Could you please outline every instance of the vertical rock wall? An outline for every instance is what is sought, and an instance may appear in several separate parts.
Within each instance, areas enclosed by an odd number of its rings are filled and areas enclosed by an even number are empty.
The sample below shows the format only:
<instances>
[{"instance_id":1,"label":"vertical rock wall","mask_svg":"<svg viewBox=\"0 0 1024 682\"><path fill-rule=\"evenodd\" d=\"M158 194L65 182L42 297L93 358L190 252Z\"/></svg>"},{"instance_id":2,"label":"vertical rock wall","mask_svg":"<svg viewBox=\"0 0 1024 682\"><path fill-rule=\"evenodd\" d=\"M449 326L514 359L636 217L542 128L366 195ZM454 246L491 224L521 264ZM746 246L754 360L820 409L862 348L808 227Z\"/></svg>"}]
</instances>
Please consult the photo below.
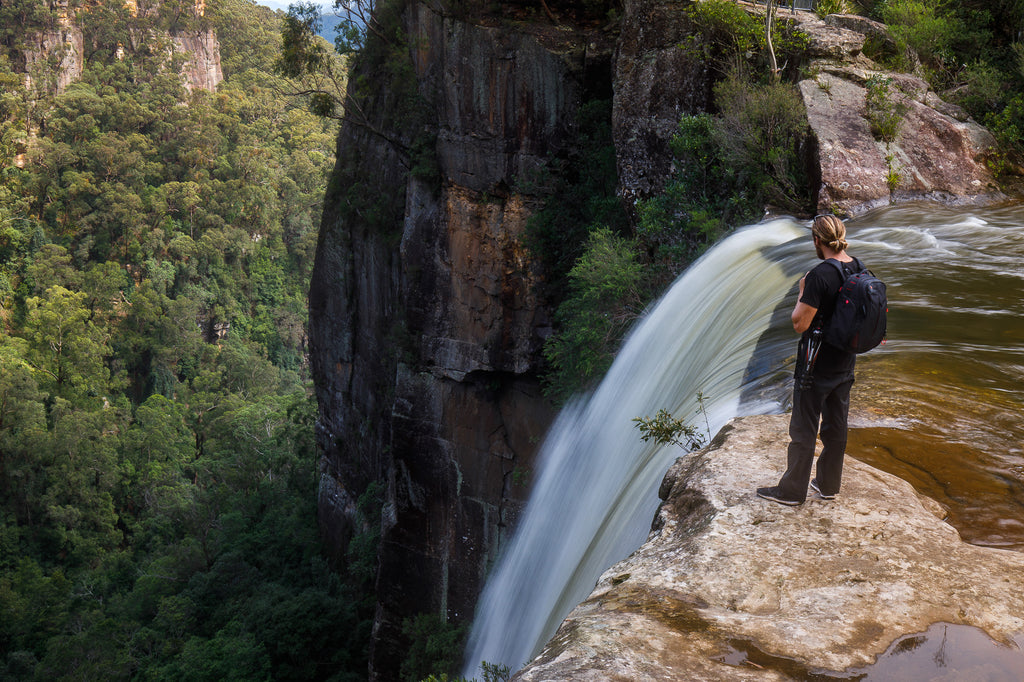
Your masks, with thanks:
<instances>
[{"instance_id":1,"label":"vertical rock wall","mask_svg":"<svg viewBox=\"0 0 1024 682\"><path fill-rule=\"evenodd\" d=\"M213 29L175 34L171 36L175 52L186 54L188 58L184 71L186 86L192 89L215 91L218 85L224 79L221 64L219 42L216 34Z\"/></svg>"},{"instance_id":2,"label":"vertical rock wall","mask_svg":"<svg viewBox=\"0 0 1024 682\"><path fill-rule=\"evenodd\" d=\"M62 20L57 28L38 34L31 39L32 49L26 53L25 67L29 79L34 78L36 73L54 74L55 80L52 85L59 92L81 76L84 66L84 52L83 37L81 29ZM51 59L55 62L53 71L48 63ZM50 84L38 84L46 87Z\"/></svg>"},{"instance_id":3,"label":"vertical rock wall","mask_svg":"<svg viewBox=\"0 0 1024 682\"><path fill-rule=\"evenodd\" d=\"M31 49L26 52L24 69L30 79L36 71L54 75L53 83L39 84L44 89L52 89L59 93L81 77L84 67L85 51L84 38L81 26L76 23L74 12L69 13L64 2L56 26L30 38ZM214 91L223 79L218 38L213 28L174 33L169 36L174 52L187 55L187 61L182 73L187 88ZM197 2L196 11L198 16L202 16L203 9ZM137 9L132 1L128 5L134 16ZM148 38L139 36L140 43Z\"/></svg>"},{"instance_id":4,"label":"vertical rock wall","mask_svg":"<svg viewBox=\"0 0 1024 682\"><path fill-rule=\"evenodd\" d=\"M680 45L693 31L679 3L660 0L631 0L626 2L615 66L615 90L613 124L621 194L631 202L659 193L672 172L673 157L668 143L678 129L681 115L704 112L710 108L713 79L707 63L694 57L693 53L680 49Z\"/></svg>"},{"instance_id":5,"label":"vertical rock wall","mask_svg":"<svg viewBox=\"0 0 1024 682\"><path fill-rule=\"evenodd\" d=\"M424 611L456 623L470 619L484 577L523 502L535 451L553 413L537 382L541 346L550 329L549 312L540 295L541 275L522 244L527 222L541 201L520 188L572 139L588 73L610 74L610 48L598 48L593 36L564 26L516 27L446 16L427 3L410 3L404 15L410 61L429 120L422 131L399 126L389 112L388 83L381 83L360 105L364 121L344 123L339 142L338 165L327 200L310 295L310 348L320 407L318 438L321 451L320 521L325 537L340 552L360 525L355 503L371 481L384 481L386 489L378 581L378 610L371 665L375 679L396 679L404 643L401 621ZM437 175L410 173L407 149L417 136L435 141L429 150ZM367 197L381 197L389 205L365 220Z\"/></svg>"}]
</instances>

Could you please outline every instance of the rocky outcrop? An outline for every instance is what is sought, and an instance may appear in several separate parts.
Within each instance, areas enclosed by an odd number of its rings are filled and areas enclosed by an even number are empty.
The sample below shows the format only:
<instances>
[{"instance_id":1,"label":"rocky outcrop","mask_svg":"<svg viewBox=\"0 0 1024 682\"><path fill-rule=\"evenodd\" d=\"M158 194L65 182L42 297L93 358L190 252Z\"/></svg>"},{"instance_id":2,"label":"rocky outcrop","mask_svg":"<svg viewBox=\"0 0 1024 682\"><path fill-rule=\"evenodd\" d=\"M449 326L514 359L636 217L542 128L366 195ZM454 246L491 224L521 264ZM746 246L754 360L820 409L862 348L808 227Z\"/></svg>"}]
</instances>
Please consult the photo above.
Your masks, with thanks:
<instances>
[{"instance_id":1,"label":"rocky outcrop","mask_svg":"<svg viewBox=\"0 0 1024 682\"><path fill-rule=\"evenodd\" d=\"M865 42L871 37L882 51L888 35L884 26L861 17L830 16L823 20L811 13L797 13L800 29L811 37L809 72L816 75L798 83L818 150L816 176L820 173L817 211L856 214L887 203L925 199L951 204L988 203L1004 198L984 161L995 146L995 138L957 107L942 101L924 80L913 75L887 72L863 53ZM905 112L894 139L888 142L873 136L866 104L867 87L872 76L884 85L886 105Z\"/></svg>"},{"instance_id":2,"label":"rocky outcrop","mask_svg":"<svg viewBox=\"0 0 1024 682\"><path fill-rule=\"evenodd\" d=\"M924 199L953 204L994 202L1005 199L984 161L996 141L957 107L942 101L922 78L888 71L864 53L866 43L876 57L896 50L884 25L859 16L833 15L822 19L812 12L779 12L778 21L792 22L810 39L803 64L788 64L788 71L814 74L799 83L817 153L806 173L818 183L817 211L853 215L887 203ZM678 4L653 0L626 1L615 71L615 105L613 125L620 177L620 194L631 203L659 192L674 170L669 143L682 115L712 110L712 89L716 75L702 54L685 48L693 29ZM890 103L907 109L897 138L889 144L873 137L865 106L866 83L870 77L891 78ZM763 15L763 6L742 3L748 11Z\"/></svg>"},{"instance_id":3,"label":"rocky outcrop","mask_svg":"<svg viewBox=\"0 0 1024 682\"><path fill-rule=\"evenodd\" d=\"M73 10L69 10L66 3L59 3L59 13L55 26L28 38L30 48L26 51L24 69L31 85L31 79L44 75L52 80L48 82L34 84L44 91L60 92L81 77L85 64L85 49L83 32ZM181 31L172 34L162 33L163 39L169 39L172 51L186 56L186 62L181 72L186 88L214 91L223 79L219 43L216 33L212 28ZM139 45L149 40L158 40L158 36L147 35L136 37ZM137 9L132 2L128 2L129 9L134 16ZM202 8L197 4L197 16L202 16ZM156 12L157 5L149 7L150 12ZM89 11L85 8L76 11Z\"/></svg>"},{"instance_id":4,"label":"rocky outcrop","mask_svg":"<svg viewBox=\"0 0 1024 682\"><path fill-rule=\"evenodd\" d=\"M210 29L182 32L171 36L175 52L186 55L187 61L182 72L185 78L186 87L214 92L223 78L221 63L219 42L215 32Z\"/></svg>"},{"instance_id":5,"label":"rocky outcrop","mask_svg":"<svg viewBox=\"0 0 1024 682\"><path fill-rule=\"evenodd\" d=\"M62 20L56 28L38 34L29 40L32 46L26 53L25 58L26 63L25 67L29 86L40 86L44 90L61 91L71 83L79 79L84 67L84 50L82 29ZM44 76L54 79L52 83L32 83L33 79Z\"/></svg>"},{"instance_id":6,"label":"rocky outcrop","mask_svg":"<svg viewBox=\"0 0 1024 682\"><path fill-rule=\"evenodd\" d=\"M788 420L784 415L735 419L703 450L679 459L666 475L659 494L663 500L647 542L631 556L606 571L590 596L569 615L540 655L512 679L524 682L551 680L743 680L837 679L885 665L888 657L905 656L926 643L929 625L944 623L938 634L949 638L952 657L957 637L971 637L983 667L959 667L928 654L916 662L915 674L934 669L936 679L954 668L958 679L1013 679L1024 667L1024 596L1018 587L1024 575L1024 554L966 544L943 519L943 508L900 479L848 458L841 493L831 502L812 496L802 507L786 507L755 497L755 486L774 484L784 464Z\"/></svg>"}]
</instances>

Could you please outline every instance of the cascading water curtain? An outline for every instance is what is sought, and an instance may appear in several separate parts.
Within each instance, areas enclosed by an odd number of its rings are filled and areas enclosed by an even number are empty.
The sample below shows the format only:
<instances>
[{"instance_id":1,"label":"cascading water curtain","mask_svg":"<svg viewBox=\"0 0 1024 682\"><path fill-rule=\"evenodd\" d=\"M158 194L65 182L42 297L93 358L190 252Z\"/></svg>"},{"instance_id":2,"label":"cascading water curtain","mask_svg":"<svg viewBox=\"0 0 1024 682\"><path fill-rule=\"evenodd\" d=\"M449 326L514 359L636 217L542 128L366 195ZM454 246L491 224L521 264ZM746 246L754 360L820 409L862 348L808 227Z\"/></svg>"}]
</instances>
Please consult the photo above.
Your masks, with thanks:
<instances>
[{"instance_id":1,"label":"cascading water curtain","mask_svg":"<svg viewBox=\"0 0 1024 682\"><path fill-rule=\"evenodd\" d=\"M807 229L790 220L779 220L742 229L725 239L689 268L632 331L596 392L565 407L550 430L540 451L538 476L513 539L482 592L466 655L466 677L473 677L482 661L518 669L535 655L571 609L588 594L603 571L642 544L658 504L656 490L665 472L682 450L643 442L632 420L664 409L702 429L705 415L699 414L697 395L702 392L711 434L739 412L741 391L759 378L750 374L753 366L758 374L778 372L795 345L793 334L765 342L765 333L773 314L793 287L809 254L791 245L799 237L809 235ZM775 405L747 406L748 411L780 409ZM754 346L760 346L757 365L750 363Z\"/></svg>"}]
</instances>

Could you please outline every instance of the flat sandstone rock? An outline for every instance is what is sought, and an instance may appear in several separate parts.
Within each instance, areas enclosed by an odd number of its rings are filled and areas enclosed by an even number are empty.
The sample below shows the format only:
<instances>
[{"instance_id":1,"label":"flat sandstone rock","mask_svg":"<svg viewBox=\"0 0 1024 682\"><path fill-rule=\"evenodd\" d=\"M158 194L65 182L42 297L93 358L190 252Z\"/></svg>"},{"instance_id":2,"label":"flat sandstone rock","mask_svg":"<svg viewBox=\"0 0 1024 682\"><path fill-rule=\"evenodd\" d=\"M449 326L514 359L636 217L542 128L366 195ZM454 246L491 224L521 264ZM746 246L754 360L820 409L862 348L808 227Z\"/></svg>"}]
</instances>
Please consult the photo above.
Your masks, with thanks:
<instances>
[{"instance_id":1,"label":"flat sandstone rock","mask_svg":"<svg viewBox=\"0 0 1024 682\"><path fill-rule=\"evenodd\" d=\"M612 567L601 578L592 594L569 615L542 653L513 680L743 680L828 679L838 673L868 666L903 636L925 632L935 622L978 627L1016 656L1024 639L1024 553L964 544L937 503L916 493L907 482L847 457L842 490L835 500L825 501L811 493L803 506L787 507L755 497L755 487L775 484L784 466L788 416L740 417L725 427L708 448L679 459L667 473L660 493L664 501L647 542L629 558ZM983 679L1007 679L998 671Z\"/></svg>"}]
</instances>

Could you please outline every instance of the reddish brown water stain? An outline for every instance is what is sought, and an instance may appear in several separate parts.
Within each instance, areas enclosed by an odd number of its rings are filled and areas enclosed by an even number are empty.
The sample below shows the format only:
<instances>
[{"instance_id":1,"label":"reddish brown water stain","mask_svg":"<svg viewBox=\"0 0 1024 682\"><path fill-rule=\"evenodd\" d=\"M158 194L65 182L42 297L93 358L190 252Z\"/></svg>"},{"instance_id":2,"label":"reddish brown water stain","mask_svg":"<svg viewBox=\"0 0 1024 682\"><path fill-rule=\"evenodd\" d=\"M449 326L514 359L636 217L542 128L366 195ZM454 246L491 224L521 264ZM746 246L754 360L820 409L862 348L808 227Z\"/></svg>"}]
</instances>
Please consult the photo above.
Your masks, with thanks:
<instances>
[{"instance_id":1,"label":"reddish brown water stain","mask_svg":"<svg viewBox=\"0 0 1024 682\"><path fill-rule=\"evenodd\" d=\"M847 452L859 460L895 475L911 483L917 491L939 502L949 513L948 522L955 527L967 543L1024 551L1024 484L1001 464L983 450L918 431L881 427L851 428Z\"/></svg>"}]
</instances>

